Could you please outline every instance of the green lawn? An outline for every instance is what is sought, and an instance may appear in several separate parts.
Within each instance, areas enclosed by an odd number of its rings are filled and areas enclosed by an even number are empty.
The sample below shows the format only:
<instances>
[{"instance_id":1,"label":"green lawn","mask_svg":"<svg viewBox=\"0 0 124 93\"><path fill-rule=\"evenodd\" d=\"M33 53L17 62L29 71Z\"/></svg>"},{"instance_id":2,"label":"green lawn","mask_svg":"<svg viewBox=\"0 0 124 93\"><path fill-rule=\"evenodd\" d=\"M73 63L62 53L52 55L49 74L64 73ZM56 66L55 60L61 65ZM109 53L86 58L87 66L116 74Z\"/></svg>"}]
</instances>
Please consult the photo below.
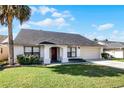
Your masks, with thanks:
<instances>
[{"instance_id":1,"label":"green lawn","mask_svg":"<svg viewBox=\"0 0 124 93\"><path fill-rule=\"evenodd\" d=\"M113 61L120 62L124 62L124 58L116 58L112 59Z\"/></svg>"},{"instance_id":2,"label":"green lawn","mask_svg":"<svg viewBox=\"0 0 124 93\"><path fill-rule=\"evenodd\" d=\"M124 70L115 69L110 67L101 66L95 65L58 65L60 66L45 67L41 66L19 67L14 68L2 69L0 71L0 87L22 87L27 88L31 87L36 88L44 88L42 87L49 88L58 88L56 87L63 88L77 88L91 87L89 88L95 87L93 88L100 87L124 87Z\"/></svg>"}]
</instances>

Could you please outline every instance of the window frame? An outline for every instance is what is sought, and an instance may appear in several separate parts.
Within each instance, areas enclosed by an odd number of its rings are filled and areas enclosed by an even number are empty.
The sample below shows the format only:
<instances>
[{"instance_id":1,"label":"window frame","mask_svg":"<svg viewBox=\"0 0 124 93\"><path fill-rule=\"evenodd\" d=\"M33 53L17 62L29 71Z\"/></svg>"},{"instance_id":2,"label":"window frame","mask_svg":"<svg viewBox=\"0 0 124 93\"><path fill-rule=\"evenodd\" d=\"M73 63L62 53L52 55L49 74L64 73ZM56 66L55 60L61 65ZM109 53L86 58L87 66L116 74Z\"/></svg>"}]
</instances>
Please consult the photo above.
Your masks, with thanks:
<instances>
[{"instance_id":1,"label":"window frame","mask_svg":"<svg viewBox=\"0 0 124 93\"><path fill-rule=\"evenodd\" d=\"M77 57L77 47L72 47L68 47L70 51L67 51L67 56L69 57ZM73 52L73 48L75 49ZM74 52L74 56L73 55Z\"/></svg>"},{"instance_id":2,"label":"window frame","mask_svg":"<svg viewBox=\"0 0 124 93\"><path fill-rule=\"evenodd\" d=\"M39 46L24 46L24 55L34 55L38 54L38 57L40 57L40 48ZM26 47L30 47L31 48L31 52L26 52ZM39 51L38 52L34 52L34 47L35 47L39 48Z\"/></svg>"}]
</instances>

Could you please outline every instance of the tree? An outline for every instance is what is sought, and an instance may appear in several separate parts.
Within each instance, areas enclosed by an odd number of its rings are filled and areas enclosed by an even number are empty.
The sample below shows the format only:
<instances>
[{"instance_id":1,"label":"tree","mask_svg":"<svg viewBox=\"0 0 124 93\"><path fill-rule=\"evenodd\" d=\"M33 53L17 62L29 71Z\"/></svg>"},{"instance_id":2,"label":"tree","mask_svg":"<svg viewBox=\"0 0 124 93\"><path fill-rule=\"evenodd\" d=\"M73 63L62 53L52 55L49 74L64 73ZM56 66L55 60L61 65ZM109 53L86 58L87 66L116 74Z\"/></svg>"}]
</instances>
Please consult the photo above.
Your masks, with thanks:
<instances>
[{"instance_id":1,"label":"tree","mask_svg":"<svg viewBox=\"0 0 124 93\"><path fill-rule=\"evenodd\" d=\"M12 28L14 18L15 18L20 21L20 25L21 24L26 21L29 20L29 19L31 15L31 8L30 10L29 6L25 5L0 5L0 24L3 25L7 26L8 28L8 40L9 52L9 56L8 60L10 65L14 65L14 54L13 39L13 35L12 30L13 26Z\"/></svg>"},{"instance_id":2,"label":"tree","mask_svg":"<svg viewBox=\"0 0 124 93\"><path fill-rule=\"evenodd\" d=\"M98 41L98 39L96 38L94 38L94 41Z\"/></svg>"},{"instance_id":3,"label":"tree","mask_svg":"<svg viewBox=\"0 0 124 93\"><path fill-rule=\"evenodd\" d=\"M108 41L108 39L103 40L106 41Z\"/></svg>"}]
</instances>

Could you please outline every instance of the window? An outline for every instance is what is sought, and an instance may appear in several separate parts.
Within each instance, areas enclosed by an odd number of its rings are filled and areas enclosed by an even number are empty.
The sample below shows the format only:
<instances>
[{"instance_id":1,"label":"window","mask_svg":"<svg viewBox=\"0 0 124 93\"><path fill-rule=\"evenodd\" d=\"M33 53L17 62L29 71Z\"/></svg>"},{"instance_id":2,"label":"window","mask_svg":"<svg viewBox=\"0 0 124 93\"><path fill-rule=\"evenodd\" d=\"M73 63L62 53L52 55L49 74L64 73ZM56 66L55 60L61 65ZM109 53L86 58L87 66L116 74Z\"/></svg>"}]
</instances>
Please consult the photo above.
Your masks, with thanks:
<instances>
[{"instance_id":1,"label":"window","mask_svg":"<svg viewBox=\"0 0 124 93\"><path fill-rule=\"evenodd\" d=\"M33 47L33 53L31 54L38 56L40 56L40 48L38 47Z\"/></svg>"},{"instance_id":2,"label":"window","mask_svg":"<svg viewBox=\"0 0 124 93\"><path fill-rule=\"evenodd\" d=\"M2 55L3 52L3 48L0 48L0 52Z\"/></svg>"},{"instance_id":3,"label":"window","mask_svg":"<svg viewBox=\"0 0 124 93\"><path fill-rule=\"evenodd\" d=\"M24 47L24 54L27 55L33 55L40 56L40 48L38 47Z\"/></svg>"},{"instance_id":4,"label":"window","mask_svg":"<svg viewBox=\"0 0 124 93\"><path fill-rule=\"evenodd\" d=\"M68 47L68 55L67 53L68 57L76 57L77 56L76 52L77 54L77 48L75 47Z\"/></svg>"}]
</instances>

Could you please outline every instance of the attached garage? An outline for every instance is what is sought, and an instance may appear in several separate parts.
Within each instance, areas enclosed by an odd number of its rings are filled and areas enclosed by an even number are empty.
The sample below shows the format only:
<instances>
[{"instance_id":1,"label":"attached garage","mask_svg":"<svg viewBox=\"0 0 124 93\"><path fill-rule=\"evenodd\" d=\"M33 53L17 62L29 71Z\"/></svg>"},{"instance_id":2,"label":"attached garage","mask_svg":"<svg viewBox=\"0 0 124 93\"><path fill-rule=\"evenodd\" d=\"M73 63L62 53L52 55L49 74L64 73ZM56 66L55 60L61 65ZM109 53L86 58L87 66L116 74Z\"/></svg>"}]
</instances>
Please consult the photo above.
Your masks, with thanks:
<instances>
[{"instance_id":1,"label":"attached garage","mask_svg":"<svg viewBox=\"0 0 124 93\"><path fill-rule=\"evenodd\" d=\"M123 50L118 50L116 51L115 52L115 58L123 58Z\"/></svg>"},{"instance_id":2,"label":"attached garage","mask_svg":"<svg viewBox=\"0 0 124 93\"><path fill-rule=\"evenodd\" d=\"M105 52L116 58L123 58L123 53L124 55L123 51L124 53L123 49L112 49L114 50L110 49L111 50L107 49Z\"/></svg>"},{"instance_id":3,"label":"attached garage","mask_svg":"<svg viewBox=\"0 0 124 93\"><path fill-rule=\"evenodd\" d=\"M81 53L81 58L86 59L100 59L101 57L101 47L91 47L87 46L89 47L81 47L80 51L81 51L80 55Z\"/></svg>"},{"instance_id":4,"label":"attached garage","mask_svg":"<svg viewBox=\"0 0 124 93\"><path fill-rule=\"evenodd\" d=\"M103 50L104 52L109 54L109 55L114 57L115 58L124 58L124 42L110 41L100 41L97 43L104 45Z\"/></svg>"}]
</instances>

